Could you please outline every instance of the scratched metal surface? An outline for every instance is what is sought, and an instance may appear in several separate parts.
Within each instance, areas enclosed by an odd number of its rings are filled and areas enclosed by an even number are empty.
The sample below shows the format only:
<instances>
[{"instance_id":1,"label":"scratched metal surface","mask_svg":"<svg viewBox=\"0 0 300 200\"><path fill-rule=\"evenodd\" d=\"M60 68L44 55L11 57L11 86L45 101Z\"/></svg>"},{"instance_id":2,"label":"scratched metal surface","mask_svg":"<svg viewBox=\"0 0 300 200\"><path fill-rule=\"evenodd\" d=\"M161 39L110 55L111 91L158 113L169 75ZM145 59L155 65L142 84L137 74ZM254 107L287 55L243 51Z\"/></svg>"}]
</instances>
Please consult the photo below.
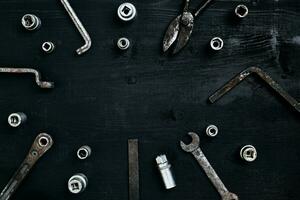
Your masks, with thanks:
<instances>
[{"instance_id":1,"label":"scratched metal surface","mask_svg":"<svg viewBox=\"0 0 300 200\"><path fill-rule=\"evenodd\" d=\"M93 199L112 200L127 199L128 193L127 138L139 138L140 158L140 181L141 199L174 199L203 200L220 199L217 193L192 156L182 151L178 143L189 130L200 134L203 151L229 190L239 195L240 199L254 200L261 199L268 200L299 199L300 173L300 134L299 115L259 79L249 78L213 106L207 102L208 96L239 72L250 66L260 66L267 72L293 96L300 99L300 70L299 66L300 40L300 0L243 0L250 10L249 16L239 23L232 16L232 10L241 1L217 0L196 20L194 31L189 44L180 54L174 56L162 55L162 39L169 22L178 14L181 7L182 0L134 0L139 16L132 24L124 25L116 19L116 9L122 0L74 0L70 2L92 37L94 45L89 52L79 58L74 51L84 43L58 0L1 0L0 5L0 66L32 67L40 70L45 80L54 81L57 86L52 90L42 90L37 87L30 76L0 74L0 187L3 188L24 158L37 134L45 131L53 136L54 146L37 164L14 196L14 200L29 199ZM164 190L153 159L160 153L167 153L178 182L176 189L169 191ZM76 172L84 172L89 177L89 186L85 192L75 197L67 192L67 179ZM25 32L19 22L24 13L36 13L42 20L42 29L33 33ZM239 148L246 144L252 144L258 149L258 160L248 165L238 159ZM28 115L28 123L21 128L13 129L7 126L8 113L22 111ZM225 48L217 54L210 53L207 47L209 40L215 36L223 37ZM86 161L79 161L75 156L76 149L83 144L89 144L93 150L92 156ZM116 38L128 36L134 45L128 52L120 53L115 47ZM215 139L205 138L204 129L208 123L216 124L221 131ZM52 55L44 55L40 49L41 43L47 40L55 41L57 48ZM192 7L198 6L199 1L193 0Z\"/></svg>"}]
</instances>

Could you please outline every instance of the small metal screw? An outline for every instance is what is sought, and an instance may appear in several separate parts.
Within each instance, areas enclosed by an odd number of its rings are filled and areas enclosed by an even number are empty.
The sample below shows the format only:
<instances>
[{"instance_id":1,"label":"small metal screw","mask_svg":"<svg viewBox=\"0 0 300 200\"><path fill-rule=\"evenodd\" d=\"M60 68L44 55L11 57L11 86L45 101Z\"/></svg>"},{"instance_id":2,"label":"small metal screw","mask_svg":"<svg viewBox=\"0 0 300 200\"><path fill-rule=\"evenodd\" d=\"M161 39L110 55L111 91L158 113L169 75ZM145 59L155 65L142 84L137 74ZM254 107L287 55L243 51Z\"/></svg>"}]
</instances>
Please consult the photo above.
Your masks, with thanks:
<instances>
[{"instance_id":1,"label":"small metal screw","mask_svg":"<svg viewBox=\"0 0 300 200\"><path fill-rule=\"evenodd\" d=\"M211 48L216 51L218 51L222 49L224 44L223 40L219 37L215 37L211 39L210 44Z\"/></svg>"},{"instance_id":2,"label":"small metal screw","mask_svg":"<svg viewBox=\"0 0 300 200\"><path fill-rule=\"evenodd\" d=\"M235 12L236 16L240 17L238 18L243 18L247 16L248 14L248 10L247 6L240 4L242 5L238 5L235 9Z\"/></svg>"},{"instance_id":3,"label":"small metal screw","mask_svg":"<svg viewBox=\"0 0 300 200\"><path fill-rule=\"evenodd\" d=\"M250 145L245 145L247 146L242 147L240 151L240 157L244 160L248 162L252 162L256 160L257 156L257 152L254 146Z\"/></svg>"},{"instance_id":4,"label":"small metal screw","mask_svg":"<svg viewBox=\"0 0 300 200\"><path fill-rule=\"evenodd\" d=\"M119 17L122 21L129 21L135 18L137 11L136 13L136 9L134 5L130 3L125 3L121 4L118 8L117 13Z\"/></svg>"},{"instance_id":5,"label":"small metal screw","mask_svg":"<svg viewBox=\"0 0 300 200\"><path fill-rule=\"evenodd\" d=\"M55 47L54 43L53 43L49 41L45 42L42 44L42 50L47 53L52 53L54 51Z\"/></svg>"},{"instance_id":6,"label":"small metal screw","mask_svg":"<svg viewBox=\"0 0 300 200\"><path fill-rule=\"evenodd\" d=\"M130 43L129 39L128 39L124 37L120 38L119 38L117 42L117 45L120 50L125 50L129 48L130 47Z\"/></svg>"},{"instance_id":7,"label":"small metal screw","mask_svg":"<svg viewBox=\"0 0 300 200\"><path fill-rule=\"evenodd\" d=\"M218 133L218 127L214 125L209 125L206 129L206 134L210 137L215 137Z\"/></svg>"}]
</instances>

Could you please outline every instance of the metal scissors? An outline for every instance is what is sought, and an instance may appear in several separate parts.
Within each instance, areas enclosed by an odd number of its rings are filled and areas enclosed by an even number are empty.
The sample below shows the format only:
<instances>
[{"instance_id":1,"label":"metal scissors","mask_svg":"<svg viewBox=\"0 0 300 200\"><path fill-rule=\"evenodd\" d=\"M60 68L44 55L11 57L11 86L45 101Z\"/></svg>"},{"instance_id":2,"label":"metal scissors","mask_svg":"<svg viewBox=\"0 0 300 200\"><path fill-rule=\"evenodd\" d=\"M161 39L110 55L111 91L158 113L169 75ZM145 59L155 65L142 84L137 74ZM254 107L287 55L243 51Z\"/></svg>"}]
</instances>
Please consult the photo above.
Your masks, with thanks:
<instances>
[{"instance_id":1,"label":"metal scissors","mask_svg":"<svg viewBox=\"0 0 300 200\"><path fill-rule=\"evenodd\" d=\"M193 30L194 23L194 19L198 16L200 12L204 10L212 0L206 0L206 2L201 6L199 8L194 14L189 10L189 6L190 0L185 0L185 5L182 13L172 20L165 34L163 41L163 51L166 52L172 45L176 40L177 38L177 43L173 52L173 54L175 54L179 52L187 43L188 42Z\"/></svg>"}]
</instances>

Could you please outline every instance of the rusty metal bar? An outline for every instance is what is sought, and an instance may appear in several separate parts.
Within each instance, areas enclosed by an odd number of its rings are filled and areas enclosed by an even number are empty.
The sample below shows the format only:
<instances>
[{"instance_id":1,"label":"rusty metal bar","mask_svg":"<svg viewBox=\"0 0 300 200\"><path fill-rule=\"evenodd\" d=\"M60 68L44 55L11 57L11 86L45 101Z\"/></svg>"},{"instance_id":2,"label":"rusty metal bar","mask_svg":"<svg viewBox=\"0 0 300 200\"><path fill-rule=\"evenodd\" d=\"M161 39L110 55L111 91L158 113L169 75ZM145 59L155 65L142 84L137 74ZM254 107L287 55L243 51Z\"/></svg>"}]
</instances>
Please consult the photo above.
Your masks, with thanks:
<instances>
[{"instance_id":1,"label":"rusty metal bar","mask_svg":"<svg viewBox=\"0 0 300 200\"><path fill-rule=\"evenodd\" d=\"M22 74L27 73L36 75L35 76L35 81L37 85L41 88L46 89L52 88L54 87L54 83L52 82L43 81L41 80L41 76L40 72L34 69L28 68L8 68L0 67L0 73L9 73Z\"/></svg>"},{"instance_id":2,"label":"rusty metal bar","mask_svg":"<svg viewBox=\"0 0 300 200\"><path fill-rule=\"evenodd\" d=\"M288 93L276 82L265 72L260 68L258 67L249 67L241 72L213 94L209 97L209 101L212 103L216 102L218 100L231 90L241 82L245 79L252 74L256 74L264 81L274 90L282 97L299 112L300 112L300 103Z\"/></svg>"},{"instance_id":3,"label":"rusty metal bar","mask_svg":"<svg viewBox=\"0 0 300 200\"><path fill-rule=\"evenodd\" d=\"M139 168L138 149L138 140L136 139L129 139L128 142L128 153L129 171L129 200L139 200Z\"/></svg>"}]
</instances>

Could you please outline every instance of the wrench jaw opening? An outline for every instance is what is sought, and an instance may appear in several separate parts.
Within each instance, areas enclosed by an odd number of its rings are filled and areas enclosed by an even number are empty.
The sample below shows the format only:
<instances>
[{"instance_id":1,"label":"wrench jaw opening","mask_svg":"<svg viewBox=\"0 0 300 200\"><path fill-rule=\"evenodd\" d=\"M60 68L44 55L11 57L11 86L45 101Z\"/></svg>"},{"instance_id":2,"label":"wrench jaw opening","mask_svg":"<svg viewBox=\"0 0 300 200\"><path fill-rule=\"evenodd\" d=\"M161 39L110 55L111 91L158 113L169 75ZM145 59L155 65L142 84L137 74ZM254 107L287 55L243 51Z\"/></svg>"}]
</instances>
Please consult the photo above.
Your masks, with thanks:
<instances>
[{"instance_id":1,"label":"wrench jaw opening","mask_svg":"<svg viewBox=\"0 0 300 200\"><path fill-rule=\"evenodd\" d=\"M188 135L190 135L192 137L192 141L191 143L187 145L182 141L180 141L180 145L183 150L187 152L193 152L197 149L199 148L200 140L199 136L195 133L193 132L189 132Z\"/></svg>"},{"instance_id":2,"label":"wrench jaw opening","mask_svg":"<svg viewBox=\"0 0 300 200\"><path fill-rule=\"evenodd\" d=\"M226 194L222 199L223 200L239 200L238 196L235 194L230 192Z\"/></svg>"}]
</instances>

